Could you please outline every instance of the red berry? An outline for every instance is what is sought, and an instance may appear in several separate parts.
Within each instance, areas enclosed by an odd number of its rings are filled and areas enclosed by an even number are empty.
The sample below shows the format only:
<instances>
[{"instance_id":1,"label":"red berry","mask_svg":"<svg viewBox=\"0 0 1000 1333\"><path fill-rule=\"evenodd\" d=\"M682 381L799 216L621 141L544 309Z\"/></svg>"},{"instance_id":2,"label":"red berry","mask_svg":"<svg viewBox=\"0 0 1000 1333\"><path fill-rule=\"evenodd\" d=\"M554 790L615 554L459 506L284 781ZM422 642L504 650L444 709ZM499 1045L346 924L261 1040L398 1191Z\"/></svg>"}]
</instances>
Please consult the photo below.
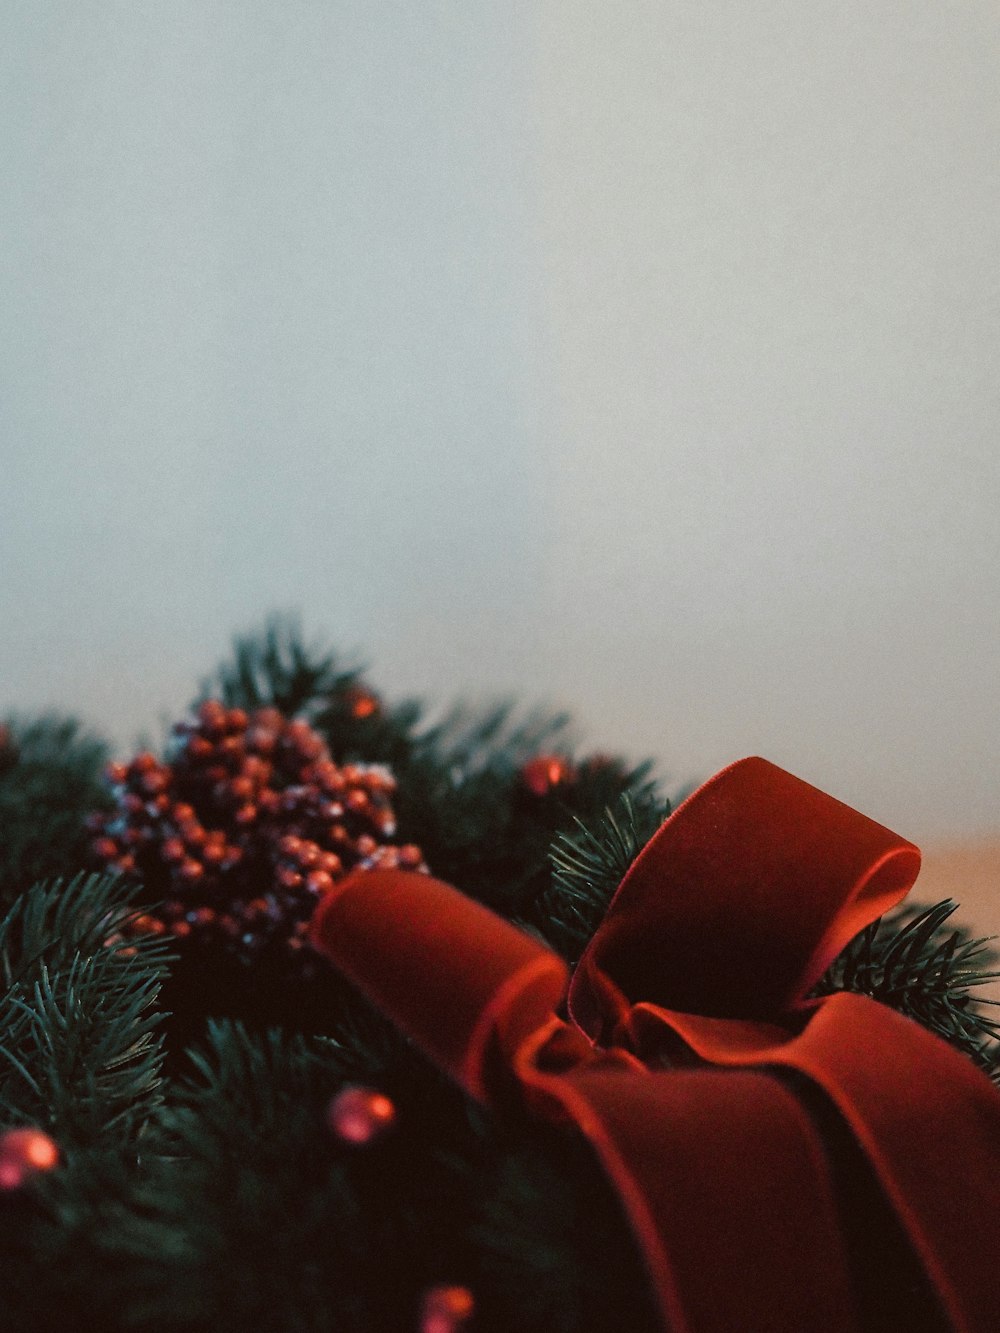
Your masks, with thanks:
<instances>
[{"instance_id":1,"label":"red berry","mask_svg":"<svg viewBox=\"0 0 1000 1333\"><path fill-rule=\"evenodd\" d=\"M240 803L247 802L254 794L254 781L249 777L244 775L235 777L229 782L229 792L233 799Z\"/></svg>"},{"instance_id":2,"label":"red berry","mask_svg":"<svg viewBox=\"0 0 1000 1333\"><path fill-rule=\"evenodd\" d=\"M246 747L258 755L268 755L272 753L277 742L277 736L274 731L264 726L256 725L250 727L245 736Z\"/></svg>"},{"instance_id":3,"label":"red berry","mask_svg":"<svg viewBox=\"0 0 1000 1333\"><path fill-rule=\"evenodd\" d=\"M220 734L225 730L227 717L225 708L221 703L215 700L207 700L201 704L198 710L198 716L203 730L210 735Z\"/></svg>"},{"instance_id":4,"label":"red berry","mask_svg":"<svg viewBox=\"0 0 1000 1333\"><path fill-rule=\"evenodd\" d=\"M300 869L307 870L317 866L321 852L319 847L314 841L304 841L295 857L296 862Z\"/></svg>"},{"instance_id":5,"label":"red berry","mask_svg":"<svg viewBox=\"0 0 1000 1333\"><path fill-rule=\"evenodd\" d=\"M307 876L306 883L307 888L314 894L319 895L326 893L333 888L334 881L328 872L321 870L314 870Z\"/></svg>"},{"instance_id":6,"label":"red berry","mask_svg":"<svg viewBox=\"0 0 1000 1333\"><path fill-rule=\"evenodd\" d=\"M179 838L173 837L167 839L163 844L161 850L161 855L164 860L168 862L180 862L184 860L186 853L184 844Z\"/></svg>"},{"instance_id":7,"label":"red berry","mask_svg":"<svg viewBox=\"0 0 1000 1333\"><path fill-rule=\"evenodd\" d=\"M195 820L188 820L181 823L178 830L181 837L187 846L195 848L203 846L207 840L207 834L203 827Z\"/></svg>"}]
</instances>

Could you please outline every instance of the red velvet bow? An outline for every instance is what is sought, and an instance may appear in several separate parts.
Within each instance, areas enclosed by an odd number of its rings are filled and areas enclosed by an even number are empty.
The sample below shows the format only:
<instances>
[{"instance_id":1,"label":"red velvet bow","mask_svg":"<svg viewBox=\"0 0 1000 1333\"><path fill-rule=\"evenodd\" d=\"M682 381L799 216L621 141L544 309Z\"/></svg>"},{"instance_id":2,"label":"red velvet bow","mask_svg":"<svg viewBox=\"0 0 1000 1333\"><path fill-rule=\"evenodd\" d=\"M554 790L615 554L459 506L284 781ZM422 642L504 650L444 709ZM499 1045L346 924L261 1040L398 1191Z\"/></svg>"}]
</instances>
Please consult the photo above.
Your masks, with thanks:
<instances>
[{"instance_id":1,"label":"red velvet bow","mask_svg":"<svg viewBox=\"0 0 1000 1333\"><path fill-rule=\"evenodd\" d=\"M567 988L568 970L557 955L454 889L424 875L389 871L354 874L330 892L315 915L313 942L448 1073L487 1104L514 1091L533 1114L574 1124L589 1140L620 1195L643 1252L666 1328L701 1333L846 1333L861 1326L842 1217L816 1107L834 1107L852 1134L951 1326L966 1333L1000 1330L1000 1286L994 1264L1000 1228L1000 1095L964 1056L896 1012L856 994L803 998L853 935L906 895L919 870L919 850L882 826L760 758L736 762L704 784L667 820L630 868ZM568 998L569 1023L556 1015Z\"/></svg>"}]
</instances>

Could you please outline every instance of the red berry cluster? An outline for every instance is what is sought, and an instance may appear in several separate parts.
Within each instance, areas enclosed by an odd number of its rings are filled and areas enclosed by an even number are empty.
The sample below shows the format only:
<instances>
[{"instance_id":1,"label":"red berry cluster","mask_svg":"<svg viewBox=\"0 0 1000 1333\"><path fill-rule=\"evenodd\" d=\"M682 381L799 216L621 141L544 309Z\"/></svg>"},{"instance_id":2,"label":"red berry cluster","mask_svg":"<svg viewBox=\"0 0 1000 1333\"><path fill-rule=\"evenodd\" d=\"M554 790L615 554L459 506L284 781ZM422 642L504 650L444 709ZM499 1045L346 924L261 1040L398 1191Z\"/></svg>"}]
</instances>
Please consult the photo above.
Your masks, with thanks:
<instances>
[{"instance_id":1,"label":"red berry cluster","mask_svg":"<svg viewBox=\"0 0 1000 1333\"><path fill-rule=\"evenodd\" d=\"M248 961L266 950L297 954L302 949L316 900L350 870L376 868L426 869L419 847L388 844L396 829L390 798L396 786L389 770L377 765L335 765L322 738L303 720L289 720L273 707L248 713L211 700L201 704L194 719L177 724L165 762L144 751L125 764L110 764L106 773L117 808L111 813L90 816L94 855L106 867L139 874L148 888L166 901L136 921L134 931L168 932L191 945L220 946Z\"/></svg>"}]
</instances>

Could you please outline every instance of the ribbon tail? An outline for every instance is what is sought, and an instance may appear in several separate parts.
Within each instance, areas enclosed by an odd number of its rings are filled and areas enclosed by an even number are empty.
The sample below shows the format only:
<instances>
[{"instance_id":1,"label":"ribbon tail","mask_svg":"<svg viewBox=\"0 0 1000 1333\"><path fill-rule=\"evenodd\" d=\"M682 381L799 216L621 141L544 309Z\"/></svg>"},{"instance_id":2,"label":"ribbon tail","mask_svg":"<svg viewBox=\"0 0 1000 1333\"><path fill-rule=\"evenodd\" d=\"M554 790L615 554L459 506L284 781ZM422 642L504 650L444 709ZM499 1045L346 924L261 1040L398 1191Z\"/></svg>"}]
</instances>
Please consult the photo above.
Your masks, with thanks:
<instances>
[{"instance_id":1,"label":"ribbon tail","mask_svg":"<svg viewBox=\"0 0 1000 1333\"><path fill-rule=\"evenodd\" d=\"M635 1018L641 1045L650 1045L657 1027L675 1033L694 1054L716 1067L778 1066L798 1071L830 1099L860 1148L937 1295L952 1327L962 1333L991 1333L1000 1327L1000 1290L995 1277L995 1253L1000 1230L1000 1098L989 1080L965 1057L909 1019L866 997L840 992L815 1003L799 1035L760 1041L760 1025L655 1010L654 1006L638 1006Z\"/></svg>"},{"instance_id":2,"label":"ribbon tail","mask_svg":"<svg viewBox=\"0 0 1000 1333\"><path fill-rule=\"evenodd\" d=\"M523 1070L522 1081L553 1097L588 1140L620 1197L647 1267L656 1298L670 1333L731 1333L738 1329L786 1333L855 1333L858 1323L828 1167L813 1126L797 1098L777 1081L757 1072L705 1070L637 1073L594 1066L557 1077Z\"/></svg>"}]
</instances>

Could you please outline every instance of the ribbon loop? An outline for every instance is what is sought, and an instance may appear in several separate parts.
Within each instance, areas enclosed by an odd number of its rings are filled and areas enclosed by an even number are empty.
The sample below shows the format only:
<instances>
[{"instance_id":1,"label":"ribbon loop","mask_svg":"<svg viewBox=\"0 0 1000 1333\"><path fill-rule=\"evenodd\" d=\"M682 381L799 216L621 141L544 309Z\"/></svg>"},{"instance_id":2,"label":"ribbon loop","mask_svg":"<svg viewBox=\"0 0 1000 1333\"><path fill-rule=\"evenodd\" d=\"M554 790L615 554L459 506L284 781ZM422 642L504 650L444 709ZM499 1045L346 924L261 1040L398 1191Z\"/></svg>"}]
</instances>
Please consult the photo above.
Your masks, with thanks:
<instances>
[{"instance_id":1,"label":"ribbon loop","mask_svg":"<svg viewBox=\"0 0 1000 1333\"><path fill-rule=\"evenodd\" d=\"M596 1039L621 1017L622 1006L645 1001L684 1012L735 1018L769 1017L798 1002L855 933L905 896L920 869L919 849L882 826L762 758L748 758L726 768L692 794L660 828L627 873L573 977L568 1004L573 1018Z\"/></svg>"}]
</instances>

